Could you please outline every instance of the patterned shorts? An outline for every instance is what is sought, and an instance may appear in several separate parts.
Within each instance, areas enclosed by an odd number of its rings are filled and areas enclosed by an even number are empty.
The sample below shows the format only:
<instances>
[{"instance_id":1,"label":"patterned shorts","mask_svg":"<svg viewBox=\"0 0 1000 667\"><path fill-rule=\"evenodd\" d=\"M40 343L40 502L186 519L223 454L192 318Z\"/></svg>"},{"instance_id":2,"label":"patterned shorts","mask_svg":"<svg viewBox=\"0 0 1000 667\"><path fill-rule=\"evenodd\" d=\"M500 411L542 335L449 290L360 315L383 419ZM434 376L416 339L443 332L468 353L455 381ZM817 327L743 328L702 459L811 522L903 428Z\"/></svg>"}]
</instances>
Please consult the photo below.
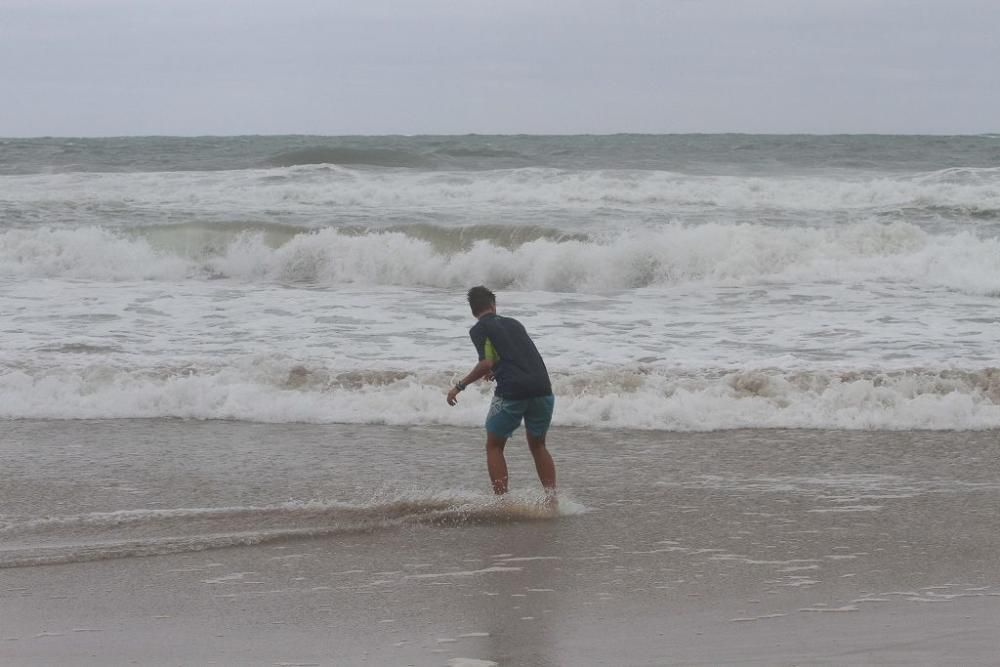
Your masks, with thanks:
<instances>
[{"instance_id":1,"label":"patterned shorts","mask_svg":"<svg viewBox=\"0 0 1000 667\"><path fill-rule=\"evenodd\" d=\"M551 423L555 400L553 395L525 399L507 399L497 396L493 397L486 420L485 425L487 431L505 438L510 437L520 424L523 418L526 430L533 436L543 436L547 431Z\"/></svg>"}]
</instances>

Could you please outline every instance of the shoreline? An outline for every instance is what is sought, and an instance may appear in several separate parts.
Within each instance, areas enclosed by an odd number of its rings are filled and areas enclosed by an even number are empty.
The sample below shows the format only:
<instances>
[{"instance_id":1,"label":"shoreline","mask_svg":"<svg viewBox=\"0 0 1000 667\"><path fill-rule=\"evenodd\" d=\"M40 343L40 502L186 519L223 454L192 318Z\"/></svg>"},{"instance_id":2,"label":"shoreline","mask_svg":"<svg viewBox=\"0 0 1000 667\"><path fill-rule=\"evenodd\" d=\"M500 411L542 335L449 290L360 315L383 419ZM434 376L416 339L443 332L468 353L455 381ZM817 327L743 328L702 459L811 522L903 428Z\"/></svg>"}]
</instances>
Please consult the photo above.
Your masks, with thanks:
<instances>
[{"instance_id":1,"label":"shoreline","mask_svg":"<svg viewBox=\"0 0 1000 667\"><path fill-rule=\"evenodd\" d=\"M551 443L565 494L582 510L547 521L490 512L478 429L283 425L165 421L20 424L1 445L5 522L22 525L28 516L63 518L17 534L17 539L42 545L122 539L205 539L232 531L324 525L343 520L344 505L379 518L370 528L249 546L64 564L0 569L0 662L12 664L428 665L556 665L992 664L1000 651L994 620L1000 609L1000 518L994 512L1000 493L992 464L1000 452L994 433L781 431L673 434L555 429ZM514 440L507 448L514 489L528 497L536 483L526 447ZM439 498L473 507L444 521L424 521ZM101 512L132 511L130 522L105 521Z\"/></svg>"}]
</instances>

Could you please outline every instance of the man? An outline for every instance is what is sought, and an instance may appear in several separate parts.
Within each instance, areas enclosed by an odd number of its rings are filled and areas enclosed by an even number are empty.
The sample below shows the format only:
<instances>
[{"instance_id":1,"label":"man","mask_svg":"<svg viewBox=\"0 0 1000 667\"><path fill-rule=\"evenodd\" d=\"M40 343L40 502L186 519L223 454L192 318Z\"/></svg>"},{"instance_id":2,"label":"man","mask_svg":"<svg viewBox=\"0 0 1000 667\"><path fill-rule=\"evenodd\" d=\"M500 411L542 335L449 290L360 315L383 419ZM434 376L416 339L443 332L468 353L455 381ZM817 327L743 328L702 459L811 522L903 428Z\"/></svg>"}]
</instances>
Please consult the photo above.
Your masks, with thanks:
<instances>
[{"instance_id":1,"label":"man","mask_svg":"<svg viewBox=\"0 0 1000 667\"><path fill-rule=\"evenodd\" d=\"M470 289L467 296L472 313L478 321L470 330L470 336L478 353L479 361L471 371L447 393L447 402L453 406L457 403L457 396L468 385L482 378L495 379L497 384L485 424L487 432L487 464L494 491L498 496L508 491L508 473L504 453L505 443L523 419L528 443L539 478L547 494L554 498L556 479L554 462L546 447L546 434L550 426L554 405L550 380L543 360L521 323L514 319L496 315L495 294L485 287L478 286Z\"/></svg>"}]
</instances>

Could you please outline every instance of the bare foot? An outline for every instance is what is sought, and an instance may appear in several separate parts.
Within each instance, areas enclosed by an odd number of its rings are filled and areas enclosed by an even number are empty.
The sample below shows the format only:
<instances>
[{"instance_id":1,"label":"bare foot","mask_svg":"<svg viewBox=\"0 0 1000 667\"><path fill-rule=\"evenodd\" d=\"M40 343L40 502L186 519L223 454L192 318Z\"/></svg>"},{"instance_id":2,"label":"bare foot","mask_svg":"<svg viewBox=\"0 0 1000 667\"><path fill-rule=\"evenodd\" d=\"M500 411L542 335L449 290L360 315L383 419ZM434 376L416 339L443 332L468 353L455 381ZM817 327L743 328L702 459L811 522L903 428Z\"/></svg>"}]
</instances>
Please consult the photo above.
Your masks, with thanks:
<instances>
[{"instance_id":1,"label":"bare foot","mask_svg":"<svg viewBox=\"0 0 1000 667\"><path fill-rule=\"evenodd\" d=\"M543 506L554 514L558 512L558 498L555 489L547 489L545 492L545 497L543 501Z\"/></svg>"}]
</instances>

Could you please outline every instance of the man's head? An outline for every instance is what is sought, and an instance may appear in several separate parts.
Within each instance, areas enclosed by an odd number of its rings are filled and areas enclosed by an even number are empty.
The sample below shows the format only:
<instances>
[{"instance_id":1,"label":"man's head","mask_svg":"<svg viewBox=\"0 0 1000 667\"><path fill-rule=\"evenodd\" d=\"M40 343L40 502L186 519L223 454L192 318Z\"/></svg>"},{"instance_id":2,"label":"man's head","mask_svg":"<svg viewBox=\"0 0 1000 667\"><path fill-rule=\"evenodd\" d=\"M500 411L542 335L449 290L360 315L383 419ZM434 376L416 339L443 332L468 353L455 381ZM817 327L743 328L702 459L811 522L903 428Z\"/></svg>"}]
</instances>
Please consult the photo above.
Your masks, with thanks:
<instances>
[{"instance_id":1,"label":"man's head","mask_svg":"<svg viewBox=\"0 0 1000 667\"><path fill-rule=\"evenodd\" d=\"M487 288L483 286L476 286L469 290L467 296L470 308L474 317L478 317L487 312L494 311L495 307L495 295Z\"/></svg>"}]
</instances>

